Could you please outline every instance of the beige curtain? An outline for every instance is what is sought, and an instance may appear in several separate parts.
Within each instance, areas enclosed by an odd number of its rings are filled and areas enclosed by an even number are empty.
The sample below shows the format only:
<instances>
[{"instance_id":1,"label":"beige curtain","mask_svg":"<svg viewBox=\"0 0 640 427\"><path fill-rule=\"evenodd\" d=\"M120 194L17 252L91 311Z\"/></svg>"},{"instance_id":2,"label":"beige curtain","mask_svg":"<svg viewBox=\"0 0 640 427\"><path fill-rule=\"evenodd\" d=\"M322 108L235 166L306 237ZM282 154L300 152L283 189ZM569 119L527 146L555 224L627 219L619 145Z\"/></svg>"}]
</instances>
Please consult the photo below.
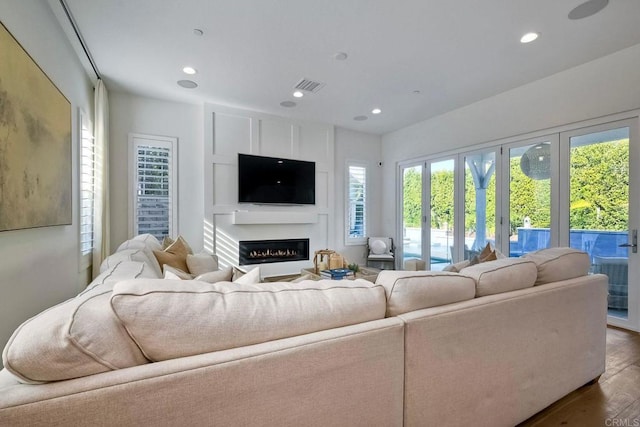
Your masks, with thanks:
<instances>
[{"instance_id":1,"label":"beige curtain","mask_svg":"<svg viewBox=\"0 0 640 427\"><path fill-rule=\"evenodd\" d=\"M94 98L95 127L94 131L95 143L95 183L94 226L93 273L94 278L98 275L101 263L110 253L110 230L109 197L109 110L107 90L102 80L98 79L95 89Z\"/></svg>"}]
</instances>

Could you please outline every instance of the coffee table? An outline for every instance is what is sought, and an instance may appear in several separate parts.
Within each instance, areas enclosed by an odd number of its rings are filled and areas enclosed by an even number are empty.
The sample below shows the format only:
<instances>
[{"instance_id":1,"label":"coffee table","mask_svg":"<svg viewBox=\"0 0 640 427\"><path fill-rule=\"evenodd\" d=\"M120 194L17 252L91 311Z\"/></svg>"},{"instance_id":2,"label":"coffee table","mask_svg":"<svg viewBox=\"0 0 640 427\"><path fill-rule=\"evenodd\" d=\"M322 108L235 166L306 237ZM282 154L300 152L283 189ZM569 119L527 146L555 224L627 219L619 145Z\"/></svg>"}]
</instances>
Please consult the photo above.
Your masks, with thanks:
<instances>
[{"instance_id":1,"label":"coffee table","mask_svg":"<svg viewBox=\"0 0 640 427\"><path fill-rule=\"evenodd\" d=\"M364 279L374 283L378 275L381 270L376 268L368 267L359 267L359 271L356 273L355 278ZM316 274L313 267L309 268L305 268L301 269L301 275L311 275L312 280L318 280L323 279L320 274Z\"/></svg>"}]
</instances>

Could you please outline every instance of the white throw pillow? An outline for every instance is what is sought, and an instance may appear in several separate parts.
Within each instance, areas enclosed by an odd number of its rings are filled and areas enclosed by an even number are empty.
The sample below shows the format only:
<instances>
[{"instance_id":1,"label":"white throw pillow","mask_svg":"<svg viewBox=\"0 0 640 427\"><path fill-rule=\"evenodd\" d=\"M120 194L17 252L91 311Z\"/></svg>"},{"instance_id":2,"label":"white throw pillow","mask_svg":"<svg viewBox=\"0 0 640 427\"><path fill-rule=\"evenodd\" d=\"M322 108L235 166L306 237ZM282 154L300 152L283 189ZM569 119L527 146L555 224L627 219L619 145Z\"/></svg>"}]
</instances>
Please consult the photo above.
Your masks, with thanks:
<instances>
[{"instance_id":1,"label":"white throw pillow","mask_svg":"<svg viewBox=\"0 0 640 427\"><path fill-rule=\"evenodd\" d=\"M380 240L375 240L371 243L370 248L372 253L378 255L380 255L386 253L387 247L386 243L384 241Z\"/></svg>"},{"instance_id":2,"label":"white throw pillow","mask_svg":"<svg viewBox=\"0 0 640 427\"><path fill-rule=\"evenodd\" d=\"M234 281L234 283L243 284L259 284L260 282L260 267L258 266L251 270Z\"/></svg>"},{"instance_id":3,"label":"white throw pillow","mask_svg":"<svg viewBox=\"0 0 640 427\"><path fill-rule=\"evenodd\" d=\"M191 254L187 255L186 262L190 273L196 276L210 272L218 270L218 256L206 253L201 253L193 255Z\"/></svg>"},{"instance_id":4,"label":"white throw pillow","mask_svg":"<svg viewBox=\"0 0 640 427\"><path fill-rule=\"evenodd\" d=\"M226 281L232 281L233 271L232 267L228 267L221 270L214 271L202 274L197 276L194 280L199 281L210 283L214 283Z\"/></svg>"}]
</instances>

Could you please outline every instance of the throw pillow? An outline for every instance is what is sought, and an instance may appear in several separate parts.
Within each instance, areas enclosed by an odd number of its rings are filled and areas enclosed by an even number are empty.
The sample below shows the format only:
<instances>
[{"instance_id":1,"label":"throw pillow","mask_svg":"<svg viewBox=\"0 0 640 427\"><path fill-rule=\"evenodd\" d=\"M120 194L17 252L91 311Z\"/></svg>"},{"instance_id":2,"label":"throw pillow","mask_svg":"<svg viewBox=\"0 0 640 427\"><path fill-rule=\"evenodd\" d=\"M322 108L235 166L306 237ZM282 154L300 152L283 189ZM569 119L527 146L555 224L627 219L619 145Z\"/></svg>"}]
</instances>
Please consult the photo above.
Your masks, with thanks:
<instances>
[{"instance_id":1,"label":"throw pillow","mask_svg":"<svg viewBox=\"0 0 640 427\"><path fill-rule=\"evenodd\" d=\"M238 279L247 273L247 272L243 270L238 267L234 266L232 269L232 278L231 280L235 282Z\"/></svg>"},{"instance_id":2,"label":"throw pillow","mask_svg":"<svg viewBox=\"0 0 640 427\"><path fill-rule=\"evenodd\" d=\"M370 248L372 253L378 255L385 254L387 249L387 246L385 242L381 240L374 240L371 244Z\"/></svg>"},{"instance_id":3,"label":"throw pillow","mask_svg":"<svg viewBox=\"0 0 640 427\"><path fill-rule=\"evenodd\" d=\"M205 252L193 255L191 254L187 255L186 262L190 273L197 276L206 273L218 270L218 256L209 254Z\"/></svg>"},{"instance_id":4,"label":"throw pillow","mask_svg":"<svg viewBox=\"0 0 640 427\"><path fill-rule=\"evenodd\" d=\"M234 280L234 283L249 285L250 284L260 284L260 266L254 268L245 274L238 278Z\"/></svg>"},{"instance_id":5,"label":"throw pillow","mask_svg":"<svg viewBox=\"0 0 640 427\"><path fill-rule=\"evenodd\" d=\"M162 241L161 246L162 244L162 250L164 250L174 243L174 239L168 236L165 236Z\"/></svg>"},{"instance_id":6,"label":"throw pillow","mask_svg":"<svg viewBox=\"0 0 640 427\"><path fill-rule=\"evenodd\" d=\"M153 252L160 265L161 265L163 269L165 264L184 271L189 271L186 261L187 255L191 253L191 251L187 243L182 237L178 237L178 239L163 251L154 250Z\"/></svg>"},{"instance_id":7,"label":"throw pillow","mask_svg":"<svg viewBox=\"0 0 640 427\"><path fill-rule=\"evenodd\" d=\"M232 280L233 270L230 266L221 270L219 270L202 274L194 278L194 280L199 281L203 281L209 283L215 283L225 281L229 282Z\"/></svg>"},{"instance_id":8,"label":"throw pillow","mask_svg":"<svg viewBox=\"0 0 640 427\"><path fill-rule=\"evenodd\" d=\"M164 265L164 279L169 279L192 280L194 276L182 270L172 267L168 265ZM170 277L167 276L170 275Z\"/></svg>"}]
</instances>

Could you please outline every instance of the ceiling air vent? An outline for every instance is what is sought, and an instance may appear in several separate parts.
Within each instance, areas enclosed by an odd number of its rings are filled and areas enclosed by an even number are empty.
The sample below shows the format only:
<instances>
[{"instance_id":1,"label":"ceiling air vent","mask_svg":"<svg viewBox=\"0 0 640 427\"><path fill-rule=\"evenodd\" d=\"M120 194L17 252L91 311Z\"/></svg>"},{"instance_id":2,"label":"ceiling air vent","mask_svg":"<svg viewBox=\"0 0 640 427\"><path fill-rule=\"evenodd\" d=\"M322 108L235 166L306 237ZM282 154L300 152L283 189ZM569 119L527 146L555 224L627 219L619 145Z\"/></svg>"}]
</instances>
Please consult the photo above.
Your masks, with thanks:
<instances>
[{"instance_id":1,"label":"ceiling air vent","mask_svg":"<svg viewBox=\"0 0 640 427\"><path fill-rule=\"evenodd\" d=\"M324 88L325 83L323 83L304 78L295 85L295 89L313 93L317 93L323 86Z\"/></svg>"}]
</instances>

